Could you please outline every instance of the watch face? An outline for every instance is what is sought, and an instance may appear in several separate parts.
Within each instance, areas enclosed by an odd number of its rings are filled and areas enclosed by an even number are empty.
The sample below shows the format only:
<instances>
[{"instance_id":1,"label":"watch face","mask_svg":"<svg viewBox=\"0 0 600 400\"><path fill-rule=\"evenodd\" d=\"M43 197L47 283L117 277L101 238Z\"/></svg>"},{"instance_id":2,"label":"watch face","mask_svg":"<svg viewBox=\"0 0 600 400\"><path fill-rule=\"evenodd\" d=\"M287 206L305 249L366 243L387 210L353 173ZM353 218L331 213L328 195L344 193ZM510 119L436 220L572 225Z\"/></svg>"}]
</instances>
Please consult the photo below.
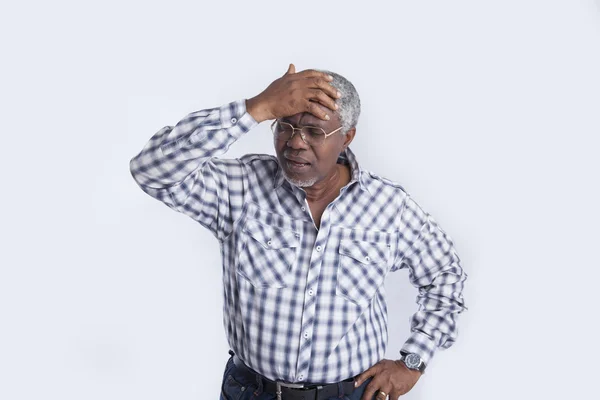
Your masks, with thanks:
<instances>
[{"instance_id":1,"label":"watch face","mask_svg":"<svg viewBox=\"0 0 600 400\"><path fill-rule=\"evenodd\" d=\"M421 361L420 357L416 354L410 354L406 356L405 361L406 364L408 368L417 369Z\"/></svg>"}]
</instances>

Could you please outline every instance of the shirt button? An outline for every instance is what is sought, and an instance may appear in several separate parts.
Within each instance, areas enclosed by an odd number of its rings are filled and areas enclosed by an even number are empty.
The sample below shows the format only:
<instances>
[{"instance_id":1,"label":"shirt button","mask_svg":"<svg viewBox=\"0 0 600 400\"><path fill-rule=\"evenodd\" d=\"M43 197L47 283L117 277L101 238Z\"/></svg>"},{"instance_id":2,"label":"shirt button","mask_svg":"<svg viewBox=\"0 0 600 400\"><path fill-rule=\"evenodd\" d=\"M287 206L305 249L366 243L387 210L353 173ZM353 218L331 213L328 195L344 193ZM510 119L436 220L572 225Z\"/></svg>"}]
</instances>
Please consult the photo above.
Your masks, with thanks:
<instances>
[{"instance_id":1,"label":"shirt button","mask_svg":"<svg viewBox=\"0 0 600 400\"><path fill-rule=\"evenodd\" d=\"M317 246L316 248L317 252L320 252L322 250L321 246Z\"/></svg>"},{"instance_id":2,"label":"shirt button","mask_svg":"<svg viewBox=\"0 0 600 400\"><path fill-rule=\"evenodd\" d=\"M367 260L365 261L370 261L370 257L368 256L367 255L365 259Z\"/></svg>"},{"instance_id":3,"label":"shirt button","mask_svg":"<svg viewBox=\"0 0 600 400\"><path fill-rule=\"evenodd\" d=\"M304 375L301 375L297 378L301 381L304 379Z\"/></svg>"},{"instance_id":4,"label":"shirt button","mask_svg":"<svg viewBox=\"0 0 600 400\"><path fill-rule=\"evenodd\" d=\"M306 211L305 207L302 207L301 209L302 211Z\"/></svg>"},{"instance_id":5,"label":"shirt button","mask_svg":"<svg viewBox=\"0 0 600 400\"><path fill-rule=\"evenodd\" d=\"M267 243L268 246L271 246L272 242L270 239Z\"/></svg>"},{"instance_id":6,"label":"shirt button","mask_svg":"<svg viewBox=\"0 0 600 400\"><path fill-rule=\"evenodd\" d=\"M308 292L309 295L312 296L313 296L314 292L311 288Z\"/></svg>"},{"instance_id":7,"label":"shirt button","mask_svg":"<svg viewBox=\"0 0 600 400\"><path fill-rule=\"evenodd\" d=\"M237 121L237 119L235 118L231 118L230 122L233 124L235 124Z\"/></svg>"}]
</instances>

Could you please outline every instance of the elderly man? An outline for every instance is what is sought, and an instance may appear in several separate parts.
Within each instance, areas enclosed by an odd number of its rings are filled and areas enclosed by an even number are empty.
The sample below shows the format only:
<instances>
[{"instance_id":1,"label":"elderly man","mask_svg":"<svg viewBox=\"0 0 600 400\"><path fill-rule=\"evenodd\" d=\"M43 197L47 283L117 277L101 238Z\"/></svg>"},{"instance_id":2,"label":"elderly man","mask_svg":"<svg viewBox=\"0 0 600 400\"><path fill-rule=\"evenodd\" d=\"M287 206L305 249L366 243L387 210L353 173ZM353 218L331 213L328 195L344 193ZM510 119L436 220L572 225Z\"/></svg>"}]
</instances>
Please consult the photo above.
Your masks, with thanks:
<instances>
[{"instance_id":1,"label":"elderly man","mask_svg":"<svg viewBox=\"0 0 600 400\"><path fill-rule=\"evenodd\" d=\"M340 75L326 71L308 70L296 73L292 63L287 72L255 97L189 114L177 124L160 129L130 162L131 175L144 192L200 223L217 237L223 257L224 325L231 350L223 378L221 399L364 399L395 399L411 390L438 348L449 348L457 338L457 316L466 309L461 293L466 279L452 241L431 216L420 207L400 185L362 169L349 146L355 135L361 105L354 86ZM384 284L387 273L408 267L411 284L418 288L418 311L411 317L411 332L395 360L384 359L387 343L387 313ZM271 120L276 156L252 153L237 159L218 159L236 140L264 120Z\"/></svg>"}]
</instances>

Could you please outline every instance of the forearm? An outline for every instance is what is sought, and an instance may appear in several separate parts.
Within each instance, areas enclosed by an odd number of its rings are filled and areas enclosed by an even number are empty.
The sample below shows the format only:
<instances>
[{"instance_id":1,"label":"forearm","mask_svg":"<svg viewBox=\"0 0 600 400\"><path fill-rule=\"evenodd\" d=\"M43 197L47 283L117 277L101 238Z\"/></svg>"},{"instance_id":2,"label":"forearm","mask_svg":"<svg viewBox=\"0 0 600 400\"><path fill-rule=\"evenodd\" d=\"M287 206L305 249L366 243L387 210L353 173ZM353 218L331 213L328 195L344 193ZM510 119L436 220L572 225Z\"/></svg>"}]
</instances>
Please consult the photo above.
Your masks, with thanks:
<instances>
[{"instance_id":1,"label":"forearm","mask_svg":"<svg viewBox=\"0 0 600 400\"><path fill-rule=\"evenodd\" d=\"M203 110L191 113L177 123L174 127L170 126L165 127L153 135L143 148L130 162L130 170L134 179L142 189L155 197L159 196L160 191L179 185L189 176L204 165L208 160L224 153L238 138L257 124L251 115L246 112L245 100L239 100L217 108ZM161 199L168 203L170 200L163 195Z\"/></svg>"},{"instance_id":2,"label":"forearm","mask_svg":"<svg viewBox=\"0 0 600 400\"><path fill-rule=\"evenodd\" d=\"M430 283L420 287L417 299L419 310L412 316L410 325L411 333L408 339L402 347L402 351L418 354L426 364L431 360L438 348L449 348L456 341L458 334L458 315L467 309L462 294L467 275L462 268L454 250L451 251L452 262L442 268Z\"/></svg>"}]
</instances>

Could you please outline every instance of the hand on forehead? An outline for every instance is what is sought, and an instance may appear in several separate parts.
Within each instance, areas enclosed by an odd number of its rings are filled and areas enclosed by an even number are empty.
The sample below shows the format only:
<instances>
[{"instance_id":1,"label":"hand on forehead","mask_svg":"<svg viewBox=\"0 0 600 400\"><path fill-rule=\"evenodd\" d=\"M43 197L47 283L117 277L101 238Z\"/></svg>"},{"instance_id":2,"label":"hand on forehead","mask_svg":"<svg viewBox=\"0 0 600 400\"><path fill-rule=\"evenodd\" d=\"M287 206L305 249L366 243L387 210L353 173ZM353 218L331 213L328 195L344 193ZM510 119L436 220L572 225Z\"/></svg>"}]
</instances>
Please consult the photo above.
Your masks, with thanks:
<instances>
[{"instance_id":1,"label":"hand on forehead","mask_svg":"<svg viewBox=\"0 0 600 400\"><path fill-rule=\"evenodd\" d=\"M339 127L341 124L338 112L335 112L328 108L318 103L315 103L319 108L329 115L330 119L328 122L319 118L310 113L306 112L298 113L283 119L284 120L294 125L301 126L315 126L334 129Z\"/></svg>"}]
</instances>

